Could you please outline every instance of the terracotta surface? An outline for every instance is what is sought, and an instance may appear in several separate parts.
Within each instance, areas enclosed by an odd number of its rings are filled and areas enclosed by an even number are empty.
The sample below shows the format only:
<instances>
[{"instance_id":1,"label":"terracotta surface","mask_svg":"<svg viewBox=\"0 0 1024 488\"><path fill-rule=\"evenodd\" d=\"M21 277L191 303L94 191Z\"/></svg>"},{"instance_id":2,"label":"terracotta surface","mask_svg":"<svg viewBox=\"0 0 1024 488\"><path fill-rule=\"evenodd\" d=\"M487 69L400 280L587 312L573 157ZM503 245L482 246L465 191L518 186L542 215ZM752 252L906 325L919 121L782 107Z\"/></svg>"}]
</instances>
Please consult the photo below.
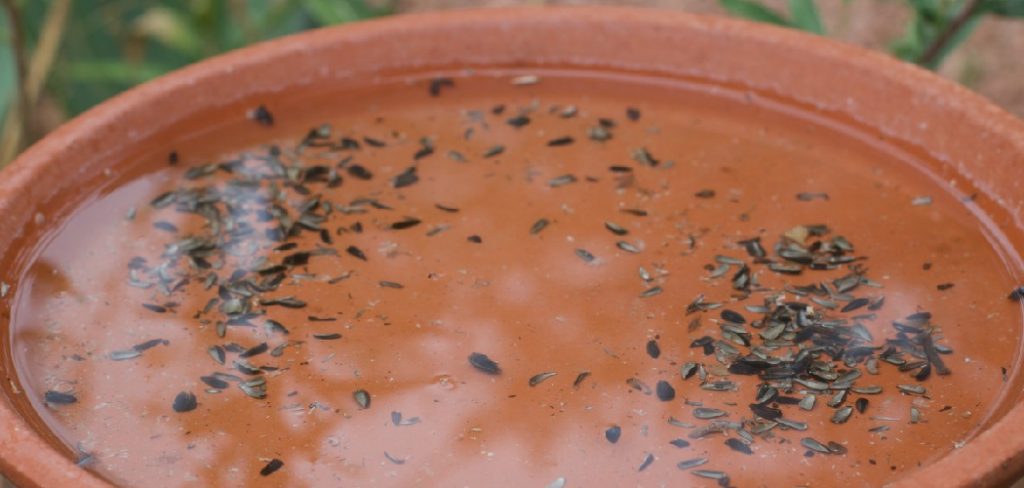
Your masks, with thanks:
<instances>
[{"instance_id":1,"label":"terracotta surface","mask_svg":"<svg viewBox=\"0 0 1024 488\"><path fill-rule=\"evenodd\" d=\"M740 487L763 478L762 466L798 463L777 478L792 485L825 475L871 483L899 480L909 486L937 477L965 487L973 482L996 483L1021 473L1016 429L1021 307L1005 299L1009 287L1021 280L1021 122L960 89L928 74L861 51L766 27L652 11L589 9L472 12L393 19L296 37L222 57L122 95L65 127L30 150L4 176L0 226L23 230L5 235L4 281L15 283L14 361L25 369L5 389L0 461L11 478L24 486L103 486L105 483L72 465L68 455L53 447L78 439L103 462L100 471L133 484L160 480L166 486L185 472L208 484L329 482L332 476L395 484L434 481L473 483L475 469L510 472L509 482L547 484L556 475L585 484L694 478L673 463L691 456L670 450L665 418L689 414L629 390L622 378L636 374L652 385L659 378L678 378L678 363L693 359L682 309L699 291L715 290L700 278L716 253L741 253L731 242L762 233L766 244L797 223L826 222L869 257L872 278L884 281L887 304L871 329L884 337L889 321L919 310L933 311L955 353L948 358L954 373L929 382L926 424L893 426L888 435L855 437L877 423L859 416L839 428L819 409L807 435L848 440L850 455L801 461L804 449L756 442L744 468L713 464L731 454L720 442L693 443L713 460L705 467L725 469ZM392 237L375 231L352 239L372 252L363 268L349 258L311 266L311 272L334 276L355 269L343 283L304 285L318 314L336 314L342 321L291 326L293 340L306 340L280 358L292 370L270 380L268 402L247 399L234 389L210 396L196 379L214 367L205 347L220 341L190 318L209 296L193 295L173 315L153 318L140 305L146 292L123 289L125 263L135 254L157 256L167 239L149 224L169 216L145 209L145 201L176 183L182 169L273 139L300 137L311 125L332 120L337 131L377 136L393 144L365 155L378 177L361 190L397 202L395 212L454 227L429 239L422 229ZM468 124L467 108L487 111L497 101L513 111L537 102L541 115L552 105L577 104L581 116L570 121L538 115L531 125L516 131L489 113L474 141L457 138ZM638 171L636 186L614 193L608 164L630 164L629 151L640 144L675 162L673 168ZM386 187L387 178L405 169L421 135L436 136L439 152L420 166L423 181L400 198ZM636 266L659 260L672 272L662 279L665 293L640 300ZM613 218L630 227L649 253L632 257L615 248L612 234L594 223ZM102 355L154 337L169 339L131 363L105 360ZM50 409L39 404L45 389L66 389L73 377L80 405ZM581 137L597 116L616 117L615 138L602 146ZM453 149L479 155L489 144L504 143L508 152L492 161L475 158L461 168L441 153ZM491 379L466 365L465 355L478 350L501 362L504 374ZM180 389L200 394L200 409L174 415L169 403ZM243 115L265 102L279 121L274 129L261 129ZM887 395L892 403L873 406L872 414L904 415L913 398ZM427 81L441 73L457 80L440 98L426 96ZM595 177L557 190L542 184L563 172ZM590 387L573 390L568 386L580 364L593 364ZM286 460L286 469L263 479L253 474L271 456ZM600 433L610 423L623 425L623 439L609 450ZM391 425L387 413L398 410L425 420L412 427ZM650 218L633 222L615 213L620 207L645 206ZM371 409L358 410L350 391L364 387L374 395ZM796 202L795 191L828 191L830 202ZM665 356L649 362L642 345L657 334ZM602 266L588 266L571 255L579 245L601 258ZM534 388L525 385L528 377L548 368L561 374ZM515 74L541 74L541 84L520 87L507 82ZM576 145L549 149L543 141L572 132ZM294 324L314 310L273 312L284 323ZM682 238L688 229L707 237L689 253ZM339 329L340 342L316 342L307 336ZM539 236L526 232L540 216L554 223ZM436 202L463 208L456 218L431 207ZM716 199L695 199L693 193L708 186L716 187ZM178 149L181 168L166 168L166 153ZM625 120L627 104L642 109L640 121ZM391 466L381 451L409 459L404 466ZM395 259L379 255L389 242L399 242ZM930 194L932 206L910 206L911 198ZM82 208L59 233L51 225ZM402 291L377 287L379 279L405 285ZM119 218L131 206L140 207L135 222ZM877 380L890 386L899 381L891 369ZM658 461L635 473L647 451ZM50 239L39 261L33 243ZM954 281L958 286L941 294L934 285ZM868 448L886 457L866 465ZM85 317L94 325L80 328L65 325ZM250 346L258 336L228 335ZM679 381L680 398L696 386ZM313 470L310 449L323 449ZM339 195L360 183L348 178ZM481 235L482 244L466 242L468 234ZM475 329L514 339L494 340ZM42 423L58 426L55 438Z\"/></svg>"}]
</instances>

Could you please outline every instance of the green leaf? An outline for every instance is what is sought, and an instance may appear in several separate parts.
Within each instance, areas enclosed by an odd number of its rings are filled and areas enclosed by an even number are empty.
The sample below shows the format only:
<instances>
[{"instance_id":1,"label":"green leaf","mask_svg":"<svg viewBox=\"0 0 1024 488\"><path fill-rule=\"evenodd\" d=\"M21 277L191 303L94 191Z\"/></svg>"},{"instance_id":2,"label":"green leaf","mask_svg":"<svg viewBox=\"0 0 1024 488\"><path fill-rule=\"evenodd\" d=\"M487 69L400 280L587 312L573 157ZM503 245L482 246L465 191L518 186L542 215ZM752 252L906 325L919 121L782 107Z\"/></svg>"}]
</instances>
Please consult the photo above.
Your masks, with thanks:
<instances>
[{"instance_id":1,"label":"green leaf","mask_svg":"<svg viewBox=\"0 0 1024 488\"><path fill-rule=\"evenodd\" d=\"M97 83L112 83L132 85L140 83L159 76L173 69L173 67L144 63L134 63L118 60L92 60L88 61L77 61L69 62L62 66L64 73L76 82Z\"/></svg>"},{"instance_id":2,"label":"green leaf","mask_svg":"<svg viewBox=\"0 0 1024 488\"><path fill-rule=\"evenodd\" d=\"M167 7L157 6L148 9L133 22L135 32L145 37L152 39L173 50L186 56L198 58L203 54L203 46L202 37L189 17L177 11Z\"/></svg>"},{"instance_id":3,"label":"green leaf","mask_svg":"<svg viewBox=\"0 0 1024 488\"><path fill-rule=\"evenodd\" d=\"M806 31L818 34L822 36L825 32L821 19L814 0L789 0L789 7L790 13L792 20L792 24L796 27Z\"/></svg>"},{"instance_id":4,"label":"green leaf","mask_svg":"<svg viewBox=\"0 0 1024 488\"><path fill-rule=\"evenodd\" d=\"M17 79L15 75L15 63L13 51L8 41L9 37L5 36L0 38L0 121L2 121L8 107L16 96L17 90ZM6 16L4 12L0 10L0 24L6 25ZM0 34L5 34L4 27L0 27Z\"/></svg>"},{"instance_id":5,"label":"green leaf","mask_svg":"<svg viewBox=\"0 0 1024 488\"><path fill-rule=\"evenodd\" d=\"M329 25L348 22L367 18L373 16L362 2L357 0L305 0L305 5L315 20L322 25Z\"/></svg>"},{"instance_id":6,"label":"green leaf","mask_svg":"<svg viewBox=\"0 0 1024 488\"><path fill-rule=\"evenodd\" d=\"M751 20L774 24L782 26L791 26L790 22L785 19L782 14L753 0L719 0L719 4L725 9L734 15Z\"/></svg>"},{"instance_id":7,"label":"green leaf","mask_svg":"<svg viewBox=\"0 0 1024 488\"><path fill-rule=\"evenodd\" d=\"M811 32L822 36L825 32L825 28L821 23L821 15L818 14L818 7L814 4L814 0L790 0L790 15L793 19L793 26L804 31Z\"/></svg>"},{"instance_id":8,"label":"green leaf","mask_svg":"<svg viewBox=\"0 0 1024 488\"><path fill-rule=\"evenodd\" d=\"M997 15L1011 17L1024 17L1024 0L991 0L986 4L986 9Z\"/></svg>"}]
</instances>

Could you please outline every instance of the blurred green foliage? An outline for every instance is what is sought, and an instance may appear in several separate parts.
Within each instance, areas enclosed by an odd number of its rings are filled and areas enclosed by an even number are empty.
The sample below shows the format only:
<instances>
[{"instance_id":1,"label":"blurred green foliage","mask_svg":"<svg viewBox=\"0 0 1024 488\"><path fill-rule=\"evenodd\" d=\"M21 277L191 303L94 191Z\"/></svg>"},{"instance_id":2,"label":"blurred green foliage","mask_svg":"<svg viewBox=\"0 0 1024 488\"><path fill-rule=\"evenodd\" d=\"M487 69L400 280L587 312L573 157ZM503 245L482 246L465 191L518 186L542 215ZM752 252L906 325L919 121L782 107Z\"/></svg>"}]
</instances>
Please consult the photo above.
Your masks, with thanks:
<instances>
[{"instance_id":1,"label":"blurred green foliage","mask_svg":"<svg viewBox=\"0 0 1024 488\"><path fill-rule=\"evenodd\" d=\"M312 28L369 18L389 13L390 5L375 7L362 0L77 0L73 4L69 22L65 26L62 47L47 83L47 95L56 99L68 115L74 115L134 85L209 56L256 42ZM9 107L17 89L8 18L0 11L0 116ZM50 1L19 0L14 2L20 8L25 38L26 56L30 56L41 30Z\"/></svg>"},{"instance_id":2,"label":"blurred green foliage","mask_svg":"<svg viewBox=\"0 0 1024 488\"><path fill-rule=\"evenodd\" d=\"M987 15L996 15L1008 17L1024 17L1024 0L903 0L911 10L912 14L903 36L891 43L890 50L895 56L933 70L938 68L946 57L968 38L982 18ZM758 0L719 0L719 4L734 15L752 20L760 21L821 34L825 32L815 4L815 0L789 0L788 14L768 7Z\"/></svg>"}]
</instances>

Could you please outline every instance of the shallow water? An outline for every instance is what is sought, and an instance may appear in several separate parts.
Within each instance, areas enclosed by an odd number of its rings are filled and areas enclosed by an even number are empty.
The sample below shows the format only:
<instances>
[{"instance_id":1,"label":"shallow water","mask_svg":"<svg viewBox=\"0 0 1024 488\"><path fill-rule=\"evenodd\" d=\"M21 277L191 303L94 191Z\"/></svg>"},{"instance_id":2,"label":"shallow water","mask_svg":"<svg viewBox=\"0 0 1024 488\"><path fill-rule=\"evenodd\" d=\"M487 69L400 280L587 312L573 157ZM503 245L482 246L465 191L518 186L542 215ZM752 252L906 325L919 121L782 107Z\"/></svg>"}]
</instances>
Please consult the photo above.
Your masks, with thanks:
<instances>
[{"instance_id":1,"label":"shallow water","mask_svg":"<svg viewBox=\"0 0 1024 488\"><path fill-rule=\"evenodd\" d=\"M1020 311L1005 295L1014 284L1007 256L972 212L962 191L924 174L925 168L869 136L826 128L748 94L647 80L551 73L535 85L513 86L506 77L463 77L431 98L425 82L383 82L363 90L312 95L293 105L270 106L276 126L267 129L237 113L224 134L208 133L201 152L178 146L180 162L168 166L165 153L146 163L149 170L84 204L45 244L17 287L12 320L13 350L22 385L45 421L70 448L89 455L98 474L125 486L495 485L544 486L563 476L567 486L651 486L707 482L675 467L678 461L707 456L703 469L725 471L735 486L815 484L841 476L849 485L878 485L941 456L971 436L997 406L1020 341ZM783 276L754 261L737 241L759 236L770 258L782 233L806 224L823 224L852 242L869 279L883 287L858 286L853 296L886 299L876 318L860 320L878 344L897 335L890 323L917 312L930 311L952 375L924 379L926 396L899 394L895 385L919 383L887 362L854 384L883 386L882 395L851 395L843 405L865 396L871 405L842 425L833 424L824 392L811 412L783 404L784 417L808 424L805 433L776 427L750 444L751 455L732 450L723 443L737 431L692 440L690 428L669 424L670 417L700 427L694 403L728 412L728 421L750 420L758 376L727 374L726 366L690 343L703 335L720 339L720 309L686 314L697 294L742 314L755 338L761 314L746 310L788 284L796 287L848 275L848 267ZM242 160L244 167L266 173L268 148L252 140L276 140L283 165L335 167L344 181L334 189L321 180L288 187L278 203L295 217L295 207L317 194L332 208L323 224L332 242L307 229L291 239L296 248L276 251L257 212L236 216L255 230L235 240L234 254L213 256L193 268L182 258L167 275L170 292L129 286L129 265L136 256L136 280L147 283L171 241L208 231L201 217L149 205L156 196L182 187L223 186L240 172L187 181L183 174L210 161ZM224 284L239 265L254 270L244 277L258 282L274 275L257 271L300 251L314 251L307 264L289 267L281 284L262 298L297 297L304 308L252 305L260 314L217 334L221 302L203 311L219 290L202 282L212 272ZM214 392L199 377L220 371L250 380L249 375L213 360L207 349L235 342L243 348L289 344L277 358L265 352L247 359L255 366L266 365L266 399L249 398L235 383ZM764 289L739 294L729 283L739 266L711 279L716 254L744 260ZM324 121L332 123L331 142L355 137L360 149L304 148L298 154L295 143ZM734 380L736 392L702 390L698 377L680 378L680 366L690 361L706 364L711 380ZM675 399L665 402L626 383L631 377L652 388L662 379L675 387ZM846 455L809 455L803 437L843 444ZM466 360L475 351L500 363L500 375L487 375ZM122 361L110 354L153 339L169 341ZM196 394L199 408L178 414L171 405L181 390ZM587 138L601 117L615 121L607 141ZM253 209L268 195L265 184L239 193ZM48 390L74 393L74 405L44 404ZM844 313L787 293L830 317L850 317L868 310ZM414 165L418 182L395 189L393 179ZM263 327L269 317L290 329L287 336ZM430 139L434 152L414 161L424 136ZM659 162L652 167L634 160L640 147ZM258 473L273 458L285 464L267 477ZM523 112L531 122L517 129L506 122ZM346 169L357 163L373 175L363 180ZM544 371L558 373L533 387L528 379ZM361 388L371 395L366 409L352 397ZM612 445L604 431L620 425L622 437ZM619 237L605 227L609 220L629 232ZM422 222L398 231L392 225L412 218ZM788 396L800 399L808 388L796 385ZM661 348L657 359L647 352L651 339ZM161 314L142 306L175 304ZM910 423L911 405L921 412L921 422ZM627 106L639 109L638 121L625 116ZM569 104L579 108L574 117L561 116ZM364 252L365 261L346 251L351 245ZM566 135L574 139L567 145L548 145ZM681 449L668 443L678 437L690 443ZM625 240L639 253L615 246ZM341 333L336 341L313 335ZM540 218L550 223L532 234ZM504 152L484 157L497 144ZM649 453L654 461L638 472Z\"/></svg>"}]
</instances>

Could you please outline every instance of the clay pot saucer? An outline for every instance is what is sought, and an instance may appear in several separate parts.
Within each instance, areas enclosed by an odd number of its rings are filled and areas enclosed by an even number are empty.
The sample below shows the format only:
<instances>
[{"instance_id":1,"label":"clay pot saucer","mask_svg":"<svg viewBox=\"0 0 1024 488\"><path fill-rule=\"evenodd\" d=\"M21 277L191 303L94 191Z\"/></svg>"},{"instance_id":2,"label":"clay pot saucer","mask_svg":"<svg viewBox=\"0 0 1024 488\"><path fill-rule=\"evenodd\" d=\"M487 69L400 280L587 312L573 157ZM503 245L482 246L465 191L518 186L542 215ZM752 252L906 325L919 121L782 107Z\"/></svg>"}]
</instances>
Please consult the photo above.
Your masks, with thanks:
<instances>
[{"instance_id":1,"label":"clay pot saucer","mask_svg":"<svg viewBox=\"0 0 1024 488\"><path fill-rule=\"evenodd\" d=\"M725 19L621 8L544 8L453 12L393 18L303 34L217 57L129 91L85 114L33 146L5 171L0 188L4 281L15 285L4 303L7 327L5 404L0 405L0 467L19 486L103 486L141 483L267 486L325 484L342 475L363 483L479 483L500 472L511 483L615 483L702 482L674 463L701 456L741 487L767 480L816 484L835 476L864 484L973 486L1006 482L1021 474L1019 376L1020 306L1005 296L1020 279L1023 123L956 85L889 58L807 35ZM755 442L747 455L715 439L689 439L689 429L667 422L704 424L683 399L726 411L733 421L751 413L740 396L721 399L678 373L687 361L716 362L689 344L702 335L719 335L717 308L691 329L686 307L698 293L731 301L730 281L707 278L716 253L751 260L738 241L760 235L766 248L796 226L818 222L851 239L884 289L864 295L887 298L870 330L877 340L895 335L888 323L927 309L941 326L951 375L928 378L924 396L889 391L843 425L832 424L825 394L805 417L809 429ZM222 340L198 315L209 295L168 298L124 287L126 265L136 254L156 261L173 235L202 226L147 205L154 196L181 183L184 172L272 142L287 152L320 122L332 122L331 136L359 136L357 161L374 174L362 179L345 162L337 198L372 196L395 210L335 217L333 243L309 234L299 247L335 246L339 259L315 257L301 271L311 279L275 295L305 296L308 307L268 312L291 330L290 345L267 372L267 399L248 398L233 386L213 395L198 378L218 369L206 353L211 344L284 343L282 337L231 329ZM808 454L804 436L845 445L846 455ZM111 353L154 339L166 340L125 361L111 360ZM197 394L199 408L181 414L170 407L180 390ZM904 384L907 375L889 367L867 383ZM73 406L44 402L46 390L75 392ZM502 374L489 376L487 363L466 361L475 351L499 362ZM654 387L662 379L674 385L676 398L659 402ZM84 451L97 458L96 474L73 465ZM757 377L733 378L748 403ZM756 300L725 305L753 320ZM274 457L286 465L265 477L258 472ZM765 271L762 284L781 288L784 278ZM272 126L253 116L260 105L274 116ZM604 434L614 424L623 434L613 445ZM415 166L416 184L395 183ZM593 127L605 127L611 139L592 138ZM909 423L912 405L923 413L923 422ZM527 379L549 371L559 373L530 385ZM507 121L528 114L527 126ZM355 245L367 259L344 252Z\"/></svg>"}]
</instances>

